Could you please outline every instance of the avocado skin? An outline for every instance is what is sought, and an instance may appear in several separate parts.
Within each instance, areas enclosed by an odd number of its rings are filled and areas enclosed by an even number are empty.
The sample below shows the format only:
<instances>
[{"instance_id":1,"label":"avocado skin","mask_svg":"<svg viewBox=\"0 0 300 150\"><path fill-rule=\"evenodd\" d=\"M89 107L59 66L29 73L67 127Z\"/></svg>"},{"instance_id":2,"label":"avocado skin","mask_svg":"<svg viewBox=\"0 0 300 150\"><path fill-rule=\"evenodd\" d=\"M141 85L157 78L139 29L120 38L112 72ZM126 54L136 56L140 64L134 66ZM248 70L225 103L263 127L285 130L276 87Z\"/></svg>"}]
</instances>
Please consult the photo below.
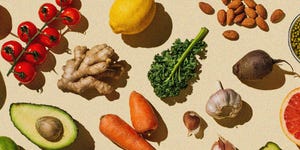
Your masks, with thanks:
<instances>
[{"instance_id":1,"label":"avocado skin","mask_svg":"<svg viewBox=\"0 0 300 150\"><path fill-rule=\"evenodd\" d=\"M275 143L270 141L266 143L267 144L258 150L283 150Z\"/></svg>"},{"instance_id":2,"label":"avocado skin","mask_svg":"<svg viewBox=\"0 0 300 150\"><path fill-rule=\"evenodd\" d=\"M18 150L18 146L17 145L11 138L4 136L0 136L0 150Z\"/></svg>"},{"instance_id":3,"label":"avocado skin","mask_svg":"<svg viewBox=\"0 0 300 150\"><path fill-rule=\"evenodd\" d=\"M17 102L19 103L13 103L10 105L9 112L10 118L14 125L20 132L23 136L24 136L30 141L36 145L40 148L44 150L59 150L65 148L69 146L76 140L78 133L78 128L75 122L75 121L70 114L69 114L64 110L58 107L50 105L42 104L38 104L22 102ZM61 113L69 117L73 122L75 128L74 133L75 138L67 145L63 145L62 147L57 147L55 148L47 146L44 146L43 143L38 143L33 141L19 129L18 125L14 122L14 118L12 116L12 108L15 106L19 106L21 105L31 105L35 107L43 107L48 108L59 111ZM17 150L19 150L18 148Z\"/></svg>"}]
</instances>

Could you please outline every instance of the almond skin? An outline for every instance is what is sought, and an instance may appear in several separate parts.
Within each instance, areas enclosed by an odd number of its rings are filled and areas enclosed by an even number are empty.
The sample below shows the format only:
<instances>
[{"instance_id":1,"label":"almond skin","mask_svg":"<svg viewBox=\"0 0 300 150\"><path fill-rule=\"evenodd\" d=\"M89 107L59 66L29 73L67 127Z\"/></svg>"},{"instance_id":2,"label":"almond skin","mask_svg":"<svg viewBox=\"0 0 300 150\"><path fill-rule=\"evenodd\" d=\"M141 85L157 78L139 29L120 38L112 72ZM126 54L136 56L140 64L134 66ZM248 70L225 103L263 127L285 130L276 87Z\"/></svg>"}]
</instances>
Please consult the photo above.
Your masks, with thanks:
<instances>
[{"instance_id":1,"label":"almond skin","mask_svg":"<svg viewBox=\"0 0 300 150\"><path fill-rule=\"evenodd\" d=\"M224 5L228 5L230 1L231 0L222 0L222 1Z\"/></svg>"},{"instance_id":2,"label":"almond skin","mask_svg":"<svg viewBox=\"0 0 300 150\"><path fill-rule=\"evenodd\" d=\"M257 26L262 30L267 32L268 30L269 32L269 27L267 23L265 21L261 16L257 16L259 17L256 17L255 21L256 21Z\"/></svg>"},{"instance_id":3,"label":"almond skin","mask_svg":"<svg viewBox=\"0 0 300 150\"><path fill-rule=\"evenodd\" d=\"M244 1L249 8L253 8L253 10L256 6L257 5L255 1L253 0L244 0Z\"/></svg>"},{"instance_id":4,"label":"almond skin","mask_svg":"<svg viewBox=\"0 0 300 150\"><path fill-rule=\"evenodd\" d=\"M252 28L255 27L256 23L254 19L252 18L246 18L242 21L241 25L248 28Z\"/></svg>"},{"instance_id":5,"label":"almond skin","mask_svg":"<svg viewBox=\"0 0 300 150\"><path fill-rule=\"evenodd\" d=\"M228 8L227 13L226 17L227 15L226 20L226 24L228 25L232 25L233 23L233 21L235 17L233 9L229 9Z\"/></svg>"},{"instance_id":6,"label":"almond skin","mask_svg":"<svg viewBox=\"0 0 300 150\"><path fill-rule=\"evenodd\" d=\"M218 11L217 15L217 19L219 23L223 26L227 25L226 24L226 11L222 9Z\"/></svg>"},{"instance_id":7,"label":"almond skin","mask_svg":"<svg viewBox=\"0 0 300 150\"><path fill-rule=\"evenodd\" d=\"M247 7L246 6L245 11L246 15L250 17L251 18L256 18L257 16L257 15L254 9Z\"/></svg>"},{"instance_id":8,"label":"almond skin","mask_svg":"<svg viewBox=\"0 0 300 150\"><path fill-rule=\"evenodd\" d=\"M241 0L234 0L230 2L227 6L229 9L235 9L239 7L242 3Z\"/></svg>"},{"instance_id":9,"label":"almond skin","mask_svg":"<svg viewBox=\"0 0 300 150\"><path fill-rule=\"evenodd\" d=\"M234 14L237 15L243 13L245 8L245 5L241 4L243 5L241 5L236 9L234 10Z\"/></svg>"},{"instance_id":10,"label":"almond skin","mask_svg":"<svg viewBox=\"0 0 300 150\"><path fill-rule=\"evenodd\" d=\"M280 9L276 9L272 14L270 19L272 23L278 23L279 22L285 17L285 13Z\"/></svg>"},{"instance_id":11,"label":"almond skin","mask_svg":"<svg viewBox=\"0 0 300 150\"><path fill-rule=\"evenodd\" d=\"M203 2L199 2L199 8L206 14L210 15L214 14L215 10L214 9L210 4Z\"/></svg>"},{"instance_id":12,"label":"almond skin","mask_svg":"<svg viewBox=\"0 0 300 150\"><path fill-rule=\"evenodd\" d=\"M234 18L233 22L237 24L241 22L242 22L246 15L244 14L246 13L242 13L238 15Z\"/></svg>"},{"instance_id":13,"label":"almond skin","mask_svg":"<svg viewBox=\"0 0 300 150\"><path fill-rule=\"evenodd\" d=\"M234 41L235 41L239 39L239 34L234 30L227 30L223 32L223 36L227 39Z\"/></svg>"},{"instance_id":14,"label":"almond skin","mask_svg":"<svg viewBox=\"0 0 300 150\"><path fill-rule=\"evenodd\" d=\"M267 11L265 7L261 4L259 4L254 8L256 9L256 13L264 19L267 19Z\"/></svg>"}]
</instances>

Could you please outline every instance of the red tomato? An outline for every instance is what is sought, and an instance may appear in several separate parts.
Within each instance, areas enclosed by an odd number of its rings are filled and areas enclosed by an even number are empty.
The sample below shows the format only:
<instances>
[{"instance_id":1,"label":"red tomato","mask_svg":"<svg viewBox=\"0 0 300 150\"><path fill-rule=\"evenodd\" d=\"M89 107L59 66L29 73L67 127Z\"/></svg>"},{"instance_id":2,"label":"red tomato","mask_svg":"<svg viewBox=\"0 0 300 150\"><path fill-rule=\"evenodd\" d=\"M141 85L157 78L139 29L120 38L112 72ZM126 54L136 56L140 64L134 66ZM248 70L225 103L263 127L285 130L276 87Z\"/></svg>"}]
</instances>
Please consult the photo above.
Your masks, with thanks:
<instances>
[{"instance_id":1,"label":"red tomato","mask_svg":"<svg viewBox=\"0 0 300 150\"><path fill-rule=\"evenodd\" d=\"M22 50L23 49L21 44L19 42L12 40L11 41L5 42L2 46L1 50L1 54L4 59L9 62L14 62L14 58L15 60L20 54Z\"/></svg>"},{"instance_id":2,"label":"red tomato","mask_svg":"<svg viewBox=\"0 0 300 150\"><path fill-rule=\"evenodd\" d=\"M50 48L56 46L58 43L59 45L60 39L60 34L57 29L50 27L48 27L44 29L39 36L39 42L45 46Z\"/></svg>"},{"instance_id":3,"label":"red tomato","mask_svg":"<svg viewBox=\"0 0 300 150\"><path fill-rule=\"evenodd\" d=\"M29 62L33 64L37 64L35 65L41 64L45 61L47 56L48 52L44 46L42 44L38 43L33 43L31 44L30 44L26 50L26 52L24 56L24 59Z\"/></svg>"},{"instance_id":4,"label":"red tomato","mask_svg":"<svg viewBox=\"0 0 300 150\"><path fill-rule=\"evenodd\" d=\"M22 41L27 42L37 33L37 28L32 22L26 21L24 22L23 22L18 26L18 30L17 32L19 37Z\"/></svg>"},{"instance_id":5,"label":"red tomato","mask_svg":"<svg viewBox=\"0 0 300 150\"><path fill-rule=\"evenodd\" d=\"M15 78L23 84L27 84L33 81L36 76L37 73L35 67L30 63L25 61L21 61L19 62L18 62L14 68L14 74Z\"/></svg>"},{"instance_id":6,"label":"red tomato","mask_svg":"<svg viewBox=\"0 0 300 150\"><path fill-rule=\"evenodd\" d=\"M81 16L80 11L79 13L78 9L70 7L65 9L64 9L61 14L60 16L63 20L62 19L63 24L68 25L75 25L79 23Z\"/></svg>"},{"instance_id":7,"label":"red tomato","mask_svg":"<svg viewBox=\"0 0 300 150\"><path fill-rule=\"evenodd\" d=\"M47 22L51 20L51 19L55 17L58 11L56 7L52 4L50 3L46 3L42 5L39 9L38 13L39 17L42 20L40 21Z\"/></svg>"},{"instance_id":8,"label":"red tomato","mask_svg":"<svg viewBox=\"0 0 300 150\"><path fill-rule=\"evenodd\" d=\"M72 4L72 0L56 0L56 4L62 7L64 7L68 6Z\"/></svg>"}]
</instances>

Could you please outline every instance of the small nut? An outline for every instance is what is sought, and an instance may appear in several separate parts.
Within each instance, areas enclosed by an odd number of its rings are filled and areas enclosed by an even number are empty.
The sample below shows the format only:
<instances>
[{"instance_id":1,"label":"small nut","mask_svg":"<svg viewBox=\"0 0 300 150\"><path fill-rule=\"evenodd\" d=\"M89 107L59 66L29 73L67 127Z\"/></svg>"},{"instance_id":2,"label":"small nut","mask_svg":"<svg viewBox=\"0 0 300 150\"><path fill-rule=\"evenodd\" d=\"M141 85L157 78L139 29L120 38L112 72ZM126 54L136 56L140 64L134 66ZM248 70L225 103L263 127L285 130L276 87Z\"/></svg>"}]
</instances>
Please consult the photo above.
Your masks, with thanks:
<instances>
[{"instance_id":1,"label":"small nut","mask_svg":"<svg viewBox=\"0 0 300 150\"><path fill-rule=\"evenodd\" d=\"M234 18L233 22L235 23L239 23L242 22L245 17L246 17L245 13L242 13L238 15Z\"/></svg>"},{"instance_id":2,"label":"small nut","mask_svg":"<svg viewBox=\"0 0 300 150\"><path fill-rule=\"evenodd\" d=\"M236 15L240 14L244 12L245 6L243 3L242 5L238 7L238 8L234 10L234 14Z\"/></svg>"},{"instance_id":3,"label":"small nut","mask_svg":"<svg viewBox=\"0 0 300 150\"><path fill-rule=\"evenodd\" d=\"M239 7L242 3L241 0L234 0L230 2L227 6L229 9L235 9Z\"/></svg>"},{"instance_id":4,"label":"small nut","mask_svg":"<svg viewBox=\"0 0 300 150\"><path fill-rule=\"evenodd\" d=\"M227 30L223 32L223 36L227 39L234 41L235 41L239 39L239 34L234 30Z\"/></svg>"},{"instance_id":5,"label":"small nut","mask_svg":"<svg viewBox=\"0 0 300 150\"><path fill-rule=\"evenodd\" d=\"M228 5L230 1L231 0L222 0L222 1L224 5Z\"/></svg>"},{"instance_id":6,"label":"small nut","mask_svg":"<svg viewBox=\"0 0 300 150\"><path fill-rule=\"evenodd\" d=\"M263 5L262 4L258 4L256 7L256 13L264 19L267 19L267 11Z\"/></svg>"},{"instance_id":7,"label":"small nut","mask_svg":"<svg viewBox=\"0 0 300 150\"><path fill-rule=\"evenodd\" d=\"M257 26L262 30L267 32L268 30L269 32L269 27L267 23L265 21L261 16L257 16L259 17L256 17L255 21L256 21Z\"/></svg>"},{"instance_id":8,"label":"small nut","mask_svg":"<svg viewBox=\"0 0 300 150\"><path fill-rule=\"evenodd\" d=\"M242 21L241 25L248 28L252 28L255 27L256 23L254 19L252 18L246 18Z\"/></svg>"},{"instance_id":9,"label":"small nut","mask_svg":"<svg viewBox=\"0 0 300 150\"><path fill-rule=\"evenodd\" d=\"M253 10L256 6L257 5L255 1L253 0L244 0L244 1L249 8L253 8Z\"/></svg>"},{"instance_id":10,"label":"small nut","mask_svg":"<svg viewBox=\"0 0 300 150\"><path fill-rule=\"evenodd\" d=\"M215 10L214 9L210 4L203 2L199 2L199 8L206 14L210 15L214 14Z\"/></svg>"},{"instance_id":11,"label":"small nut","mask_svg":"<svg viewBox=\"0 0 300 150\"><path fill-rule=\"evenodd\" d=\"M63 134L63 126L60 120L54 117L50 116L46 116L42 117L37 120L35 125L36 129L41 136L47 140L52 142L56 142L60 140L62 138Z\"/></svg>"},{"instance_id":12,"label":"small nut","mask_svg":"<svg viewBox=\"0 0 300 150\"><path fill-rule=\"evenodd\" d=\"M270 19L272 23L278 23L279 22L285 17L285 13L280 9L276 9L272 14Z\"/></svg>"},{"instance_id":13,"label":"small nut","mask_svg":"<svg viewBox=\"0 0 300 150\"><path fill-rule=\"evenodd\" d=\"M257 16L257 15L254 9L248 7L244 9L246 10L245 11L246 15L250 17L251 18L256 18Z\"/></svg>"},{"instance_id":14,"label":"small nut","mask_svg":"<svg viewBox=\"0 0 300 150\"><path fill-rule=\"evenodd\" d=\"M200 127L200 121L201 121L200 117L196 112L192 111L188 111L186 112L185 112L183 116L183 120L184 124L188 130L188 136L192 136L190 135L197 133L197 131Z\"/></svg>"},{"instance_id":15,"label":"small nut","mask_svg":"<svg viewBox=\"0 0 300 150\"><path fill-rule=\"evenodd\" d=\"M217 18L219 23L223 26L227 25L226 24L226 11L222 9L223 10L219 10L217 14Z\"/></svg>"},{"instance_id":16,"label":"small nut","mask_svg":"<svg viewBox=\"0 0 300 150\"><path fill-rule=\"evenodd\" d=\"M227 10L227 14L226 21L227 25L232 25L233 23L233 21L235 17L233 9L229 9Z\"/></svg>"}]
</instances>

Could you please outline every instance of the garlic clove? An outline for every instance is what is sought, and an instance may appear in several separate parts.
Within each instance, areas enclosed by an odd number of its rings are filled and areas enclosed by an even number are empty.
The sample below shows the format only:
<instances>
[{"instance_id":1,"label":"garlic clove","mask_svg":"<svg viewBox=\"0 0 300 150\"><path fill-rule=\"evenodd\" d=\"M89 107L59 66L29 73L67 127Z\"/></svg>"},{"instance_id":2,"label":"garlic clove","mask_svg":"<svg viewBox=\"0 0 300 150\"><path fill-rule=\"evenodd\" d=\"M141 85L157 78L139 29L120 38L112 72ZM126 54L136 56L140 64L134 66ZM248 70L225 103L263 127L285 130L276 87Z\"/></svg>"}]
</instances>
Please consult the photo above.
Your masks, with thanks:
<instances>
[{"instance_id":1,"label":"garlic clove","mask_svg":"<svg viewBox=\"0 0 300 150\"><path fill-rule=\"evenodd\" d=\"M219 137L219 140L215 142L212 146L211 150L237 150L237 149L233 144L222 137Z\"/></svg>"},{"instance_id":2,"label":"garlic clove","mask_svg":"<svg viewBox=\"0 0 300 150\"><path fill-rule=\"evenodd\" d=\"M188 130L188 136L190 136L197 133L199 131L200 127L200 117L196 112L192 111L188 111L184 113L183 117L183 121L185 125Z\"/></svg>"}]
</instances>

